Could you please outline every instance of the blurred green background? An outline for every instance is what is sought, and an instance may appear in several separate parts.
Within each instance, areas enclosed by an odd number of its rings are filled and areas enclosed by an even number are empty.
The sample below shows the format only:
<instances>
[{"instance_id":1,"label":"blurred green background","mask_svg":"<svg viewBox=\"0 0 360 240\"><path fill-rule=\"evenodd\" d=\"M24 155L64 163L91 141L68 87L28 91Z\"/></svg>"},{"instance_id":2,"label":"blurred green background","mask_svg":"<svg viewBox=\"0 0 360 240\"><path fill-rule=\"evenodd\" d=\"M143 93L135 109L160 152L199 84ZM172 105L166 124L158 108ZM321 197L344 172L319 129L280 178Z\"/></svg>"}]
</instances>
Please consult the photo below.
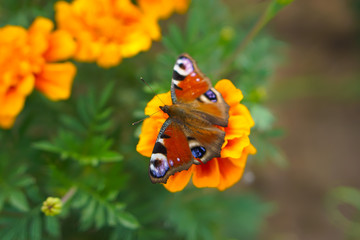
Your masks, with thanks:
<instances>
[{"instance_id":1,"label":"blurred green background","mask_svg":"<svg viewBox=\"0 0 360 240\"><path fill-rule=\"evenodd\" d=\"M163 39L152 46L151 50L125 60L117 67L104 70L94 64L76 63L78 70L70 100L53 103L35 91L27 100L26 105L12 130L0 130L0 239L234 239L315 240L360 239L360 178L359 174L360 110L360 3L355 0L298 0L285 7L246 47L235 59L229 68L223 70L220 63L229 58L272 1L230 0L193 1L186 15L175 15L161 22ZM223 192L211 189L197 189L191 186L179 193L169 193L160 185L152 185L148 178L148 160L135 151L140 126L132 127L130 123L144 117L143 108L154 95L138 80L142 75L157 93L168 92L174 60L180 52L189 52L197 61L203 72L215 82L222 78L230 78L245 95L244 103L250 110L256 123L250 138L259 152L250 158L242 180L233 187ZM0 4L0 26L11 24L28 27L37 15L53 18L53 1L37 0L3 0ZM41 204L49 196L61 197L73 187L77 189L75 194L63 208L63 212L57 217L45 217L40 211Z\"/></svg>"}]
</instances>

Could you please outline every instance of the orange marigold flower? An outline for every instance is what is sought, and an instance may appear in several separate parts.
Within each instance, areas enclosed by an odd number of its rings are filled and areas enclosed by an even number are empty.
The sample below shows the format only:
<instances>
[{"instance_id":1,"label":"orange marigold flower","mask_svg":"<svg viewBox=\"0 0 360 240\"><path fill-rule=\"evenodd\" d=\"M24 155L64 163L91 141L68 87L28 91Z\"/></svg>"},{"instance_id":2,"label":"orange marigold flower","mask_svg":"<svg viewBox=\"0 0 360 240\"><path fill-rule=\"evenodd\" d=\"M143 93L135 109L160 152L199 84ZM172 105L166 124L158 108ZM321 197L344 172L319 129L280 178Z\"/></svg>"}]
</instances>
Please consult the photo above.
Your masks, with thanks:
<instances>
[{"instance_id":1,"label":"orange marigold flower","mask_svg":"<svg viewBox=\"0 0 360 240\"><path fill-rule=\"evenodd\" d=\"M99 66L106 67L110 67L119 64L122 58L131 57L137 54L141 51L147 51L151 46L152 40L156 40L160 38L160 29L156 20L143 13L139 7L135 5L129 0L75 0L70 3L64 1L60 1L55 4L56 19L59 29L68 31L77 40L77 49L74 56L77 61L90 62L96 61Z\"/></svg>"},{"instance_id":2,"label":"orange marigold flower","mask_svg":"<svg viewBox=\"0 0 360 240\"><path fill-rule=\"evenodd\" d=\"M68 33L60 30L52 32L53 24L49 19L39 17L33 23L28 30L18 26L6 26L0 29L0 127L5 128L10 128L13 124L17 115L19 114L23 107L27 96L33 91L34 87L52 100L59 100L68 98L70 94L73 79L75 75L76 69L74 65L70 63L53 63L56 61L64 60L72 56L75 50L75 43Z\"/></svg>"},{"instance_id":3,"label":"orange marigold flower","mask_svg":"<svg viewBox=\"0 0 360 240\"><path fill-rule=\"evenodd\" d=\"M184 13L186 12L190 2L190 0L139 0L137 1L141 9L148 15L155 19L165 19L169 17L173 12Z\"/></svg>"},{"instance_id":4,"label":"orange marigold flower","mask_svg":"<svg viewBox=\"0 0 360 240\"><path fill-rule=\"evenodd\" d=\"M224 190L239 181L242 176L248 154L255 154L256 150L249 141L250 128L254 126L254 122L246 106L240 103L243 97L241 91L234 86L230 80L221 80L214 86L222 95L224 99L230 107L228 127L222 128L225 132L225 143L223 144L220 158L214 158L205 164L193 165L187 170L175 173L173 176L170 176L166 184L164 184L165 188L172 192L180 191L184 189L192 176L192 181L195 186L199 188L206 187L215 187L220 190ZM168 117L165 113L151 115L159 109L159 106L172 104L170 92L158 95L164 103L160 103L156 96L150 101L145 109L145 114L151 116L144 121L138 144L136 150L144 156L150 157L158 134L162 125Z\"/></svg>"}]
</instances>

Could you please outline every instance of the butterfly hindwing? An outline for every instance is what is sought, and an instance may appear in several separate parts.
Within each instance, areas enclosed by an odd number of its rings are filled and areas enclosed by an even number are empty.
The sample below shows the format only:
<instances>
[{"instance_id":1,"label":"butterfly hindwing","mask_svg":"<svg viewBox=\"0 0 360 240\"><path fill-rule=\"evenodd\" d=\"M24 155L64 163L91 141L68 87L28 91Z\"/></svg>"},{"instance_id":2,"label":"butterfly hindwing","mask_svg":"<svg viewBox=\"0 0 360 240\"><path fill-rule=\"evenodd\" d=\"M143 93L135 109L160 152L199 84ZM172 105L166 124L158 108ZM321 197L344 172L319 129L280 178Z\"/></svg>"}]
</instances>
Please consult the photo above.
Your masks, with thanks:
<instances>
[{"instance_id":1,"label":"butterfly hindwing","mask_svg":"<svg viewBox=\"0 0 360 240\"><path fill-rule=\"evenodd\" d=\"M216 157L220 157L221 149L224 142L225 132L214 126L209 122L205 120L198 118L192 118L190 117L184 126L184 131L187 138L188 144L194 158L194 164L200 164L205 163L212 159Z\"/></svg>"},{"instance_id":2,"label":"butterfly hindwing","mask_svg":"<svg viewBox=\"0 0 360 240\"><path fill-rule=\"evenodd\" d=\"M183 130L180 125L168 118L163 125L157 138L152 155L151 154L149 172L150 178L153 183L166 183L168 177L176 172L188 169L193 163L193 157L188 144L187 143L187 138L185 135Z\"/></svg>"}]
</instances>

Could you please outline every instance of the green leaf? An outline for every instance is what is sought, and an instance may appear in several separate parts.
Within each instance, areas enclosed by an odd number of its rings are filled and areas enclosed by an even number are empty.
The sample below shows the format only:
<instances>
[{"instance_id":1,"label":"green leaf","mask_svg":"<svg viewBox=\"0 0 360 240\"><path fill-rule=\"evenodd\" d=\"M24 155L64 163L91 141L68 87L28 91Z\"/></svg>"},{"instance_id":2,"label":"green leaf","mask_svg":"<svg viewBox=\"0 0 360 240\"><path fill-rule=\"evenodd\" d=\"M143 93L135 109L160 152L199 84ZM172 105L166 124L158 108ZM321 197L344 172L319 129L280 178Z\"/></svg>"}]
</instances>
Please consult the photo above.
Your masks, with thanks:
<instances>
[{"instance_id":1,"label":"green leaf","mask_svg":"<svg viewBox=\"0 0 360 240\"><path fill-rule=\"evenodd\" d=\"M139 223L137 219L131 214L127 212L123 211L121 211L117 213L117 218L120 224L127 228L131 229L135 229L139 227Z\"/></svg>"},{"instance_id":2,"label":"green leaf","mask_svg":"<svg viewBox=\"0 0 360 240\"><path fill-rule=\"evenodd\" d=\"M41 219L38 215L32 219L30 224L29 235L31 240L40 240L41 238L42 228L41 223Z\"/></svg>"},{"instance_id":3,"label":"green leaf","mask_svg":"<svg viewBox=\"0 0 360 240\"><path fill-rule=\"evenodd\" d=\"M89 104L85 98L79 98L76 105L77 109L77 111L81 119L86 126L89 122L91 122L91 117L87 109L88 109L88 104Z\"/></svg>"},{"instance_id":4,"label":"green leaf","mask_svg":"<svg viewBox=\"0 0 360 240\"><path fill-rule=\"evenodd\" d=\"M104 162L117 162L123 160L123 156L122 156L116 152L108 151L104 153L101 156L101 161Z\"/></svg>"},{"instance_id":5,"label":"green leaf","mask_svg":"<svg viewBox=\"0 0 360 240\"><path fill-rule=\"evenodd\" d=\"M14 185L18 187L25 187L30 185L34 183L35 182L34 178L27 176L23 176L25 177L21 177L17 180L15 180Z\"/></svg>"},{"instance_id":6,"label":"green leaf","mask_svg":"<svg viewBox=\"0 0 360 240\"><path fill-rule=\"evenodd\" d=\"M81 132L82 131L86 131L86 129L78 120L71 116L63 115L62 115L60 119L62 123L63 124L67 127L71 129L72 130Z\"/></svg>"},{"instance_id":7,"label":"green leaf","mask_svg":"<svg viewBox=\"0 0 360 240\"><path fill-rule=\"evenodd\" d=\"M33 144L34 148L41 150L48 151L48 152L52 152L56 153L60 151L59 147L58 147L51 143L46 141L39 141L41 142L37 142Z\"/></svg>"},{"instance_id":8,"label":"green leaf","mask_svg":"<svg viewBox=\"0 0 360 240\"><path fill-rule=\"evenodd\" d=\"M0 195L0 213L3 208L4 203L5 201L6 195L3 191Z\"/></svg>"},{"instance_id":9,"label":"green leaf","mask_svg":"<svg viewBox=\"0 0 360 240\"><path fill-rule=\"evenodd\" d=\"M111 81L113 82L108 82L105 88L102 92L99 102L99 108L103 108L107 102L110 98L112 93L114 90L115 82Z\"/></svg>"},{"instance_id":10,"label":"green leaf","mask_svg":"<svg viewBox=\"0 0 360 240\"><path fill-rule=\"evenodd\" d=\"M45 217L45 228L46 230L49 234L50 235L54 237L59 237L60 235L60 227L59 222L57 218L52 216L47 216L49 217Z\"/></svg>"},{"instance_id":11,"label":"green leaf","mask_svg":"<svg viewBox=\"0 0 360 240\"><path fill-rule=\"evenodd\" d=\"M103 206L99 205L96 211L95 216L95 225L96 229L98 229L104 226L106 222L105 215L105 210Z\"/></svg>"},{"instance_id":12,"label":"green leaf","mask_svg":"<svg viewBox=\"0 0 360 240\"><path fill-rule=\"evenodd\" d=\"M86 205L83 212L82 213L81 218L80 216L81 228L84 230L88 229L90 227L93 220L94 214L96 210L97 206L97 202L93 199L91 199L88 205Z\"/></svg>"},{"instance_id":13,"label":"green leaf","mask_svg":"<svg viewBox=\"0 0 360 240\"><path fill-rule=\"evenodd\" d=\"M250 111L255 123L255 127L261 131L263 131L270 130L272 127L275 120L275 119L272 113L266 108L258 104L253 106L250 109Z\"/></svg>"},{"instance_id":14,"label":"green leaf","mask_svg":"<svg viewBox=\"0 0 360 240\"><path fill-rule=\"evenodd\" d=\"M76 208L80 208L87 204L90 199L90 197L88 195L80 193L77 193L76 196L76 198L71 202L73 207Z\"/></svg>"},{"instance_id":15,"label":"green leaf","mask_svg":"<svg viewBox=\"0 0 360 240\"><path fill-rule=\"evenodd\" d=\"M116 217L114 212L112 208L108 207L107 210L107 222L109 226L115 226L116 224Z\"/></svg>"},{"instance_id":16,"label":"green leaf","mask_svg":"<svg viewBox=\"0 0 360 240\"><path fill-rule=\"evenodd\" d=\"M266 11L266 16L265 14L266 21L269 21L278 14L278 12L284 8L286 6L293 2L293 0L273 0L268 7Z\"/></svg>"},{"instance_id":17,"label":"green leaf","mask_svg":"<svg viewBox=\"0 0 360 240\"><path fill-rule=\"evenodd\" d=\"M11 205L18 209L22 211L27 211L29 210L29 206L26 198L24 193L19 190L12 190L10 193L9 197L9 201Z\"/></svg>"}]
</instances>

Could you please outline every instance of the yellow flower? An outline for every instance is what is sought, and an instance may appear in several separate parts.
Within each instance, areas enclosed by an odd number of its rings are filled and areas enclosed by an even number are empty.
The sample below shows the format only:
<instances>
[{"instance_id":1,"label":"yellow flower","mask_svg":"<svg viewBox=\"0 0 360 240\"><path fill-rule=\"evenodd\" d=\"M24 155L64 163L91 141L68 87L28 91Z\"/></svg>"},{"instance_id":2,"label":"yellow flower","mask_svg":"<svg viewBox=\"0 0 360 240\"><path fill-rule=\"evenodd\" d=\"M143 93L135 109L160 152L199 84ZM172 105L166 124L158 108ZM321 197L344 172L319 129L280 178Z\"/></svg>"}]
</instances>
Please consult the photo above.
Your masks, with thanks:
<instances>
[{"instance_id":1,"label":"yellow flower","mask_svg":"<svg viewBox=\"0 0 360 240\"><path fill-rule=\"evenodd\" d=\"M76 69L74 65L70 63L56 63L54 62L64 60L72 56L75 50L75 43L69 34L63 31L56 31L52 32L53 24L49 19L39 17L33 23L28 30L18 26L6 26L0 29L0 127L5 128L10 128L23 107L27 96L33 91L34 87L52 100L59 100L68 98L70 94L73 79L75 75Z\"/></svg>"},{"instance_id":2,"label":"yellow flower","mask_svg":"<svg viewBox=\"0 0 360 240\"><path fill-rule=\"evenodd\" d=\"M55 4L56 19L59 29L67 31L77 40L77 48L74 58L79 61L88 62L96 61L99 66L106 67L110 67L119 64L122 58L132 57L142 51L150 50L152 40L156 40L160 38L160 29L156 20L143 13L139 7L135 5L129 0L75 0L70 3L64 1L60 1Z\"/></svg>"},{"instance_id":3,"label":"yellow flower","mask_svg":"<svg viewBox=\"0 0 360 240\"><path fill-rule=\"evenodd\" d=\"M61 199L52 197L48 197L43 203L41 210L45 215L49 216L53 216L57 215L61 213L62 206L62 202Z\"/></svg>"},{"instance_id":4,"label":"yellow flower","mask_svg":"<svg viewBox=\"0 0 360 240\"><path fill-rule=\"evenodd\" d=\"M186 12L189 5L190 0L138 0L137 2L144 13L150 16L155 19L164 19L170 17L170 16L173 12L184 13Z\"/></svg>"},{"instance_id":5,"label":"yellow flower","mask_svg":"<svg viewBox=\"0 0 360 240\"><path fill-rule=\"evenodd\" d=\"M223 144L220 158L214 158L205 164L193 165L187 170L175 173L173 176L170 176L166 184L164 184L165 188L172 192L181 191L188 183L191 177L194 185L199 188L206 187L214 187L220 190L224 190L239 181L242 176L248 154L255 154L256 150L251 144L249 138L250 128L255 124L246 106L240 103L243 97L241 91L234 86L229 80L221 80L214 86L222 95L224 99L230 107L229 114L229 120L227 128L222 128L225 132L225 143ZM150 157L158 134L162 125L168 117L164 112L163 114L155 114L144 121L138 144L136 150L144 156ZM156 96L148 104L144 111L147 116L158 111L160 105ZM172 105L170 92L158 95L166 105Z\"/></svg>"}]
</instances>

